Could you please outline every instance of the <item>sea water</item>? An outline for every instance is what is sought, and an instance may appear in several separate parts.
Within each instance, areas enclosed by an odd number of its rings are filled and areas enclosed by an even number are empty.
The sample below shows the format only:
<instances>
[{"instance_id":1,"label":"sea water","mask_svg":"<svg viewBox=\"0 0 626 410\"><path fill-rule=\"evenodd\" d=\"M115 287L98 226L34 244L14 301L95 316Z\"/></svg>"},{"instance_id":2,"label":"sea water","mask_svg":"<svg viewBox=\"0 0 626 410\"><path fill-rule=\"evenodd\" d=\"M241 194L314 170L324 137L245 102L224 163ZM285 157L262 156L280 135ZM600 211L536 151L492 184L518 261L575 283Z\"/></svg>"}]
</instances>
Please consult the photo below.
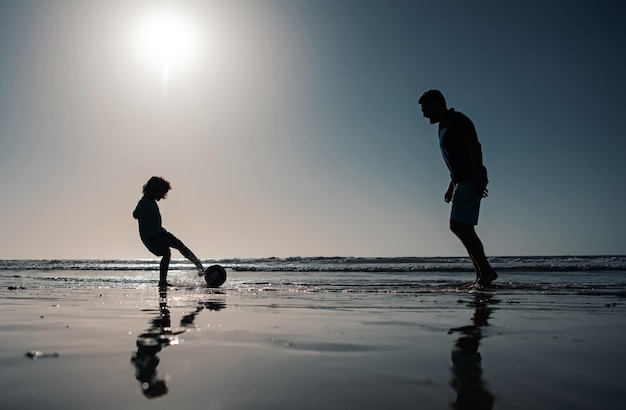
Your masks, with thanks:
<instances>
[{"instance_id":1,"label":"sea water","mask_svg":"<svg viewBox=\"0 0 626 410\"><path fill-rule=\"evenodd\" d=\"M473 281L475 276L469 259L465 257L411 257L371 258L349 257L295 257L287 258L230 259L202 260L205 266L216 263L225 267L228 273L228 280L221 289L225 291L244 293L256 292L373 293L414 294L439 294L465 292L465 285ZM489 260L499 276L492 291L502 294L585 294L626 296L626 256L533 256L529 257L494 257ZM136 259L132 260L0 260L0 277L4 288L30 289L61 288L120 288L155 287L158 280L159 259ZM195 274L195 267L187 260L173 260L170 266L169 279L174 285L189 289L205 287L204 281Z\"/></svg>"},{"instance_id":2,"label":"sea water","mask_svg":"<svg viewBox=\"0 0 626 410\"><path fill-rule=\"evenodd\" d=\"M499 277L493 288L476 292L465 287L475 276L468 258L364 258L318 257L202 260L205 267L218 262L228 270L228 281L218 289L208 289L189 261L173 260L168 279L175 286L166 293L157 291L159 260L0 260L0 299L3 305L3 347L0 358L5 374L3 381L9 407L34 408L51 403L61 408L82 407L171 408L172 403L189 402L192 407L207 407L207 397L230 408L320 408L348 402L347 408L411 408L418 402L431 409L450 408L452 403L466 403L466 408L621 408L623 361L617 341L624 339L626 304L626 256L490 257ZM146 401L141 395L139 352L143 346L158 352L158 375L167 375L171 401ZM479 392L478 405L468 404L468 389Z\"/></svg>"}]
</instances>

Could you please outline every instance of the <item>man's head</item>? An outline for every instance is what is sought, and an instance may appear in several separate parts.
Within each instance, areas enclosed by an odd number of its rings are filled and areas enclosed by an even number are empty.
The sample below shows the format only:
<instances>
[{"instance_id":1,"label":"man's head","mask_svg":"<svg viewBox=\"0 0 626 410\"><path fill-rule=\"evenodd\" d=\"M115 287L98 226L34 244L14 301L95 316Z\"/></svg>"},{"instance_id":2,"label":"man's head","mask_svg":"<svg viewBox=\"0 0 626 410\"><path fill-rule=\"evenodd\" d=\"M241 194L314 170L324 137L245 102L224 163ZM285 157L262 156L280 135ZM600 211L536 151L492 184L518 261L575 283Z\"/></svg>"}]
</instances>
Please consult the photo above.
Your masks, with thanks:
<instances>
[{"instance_id":1,"label":"man's head","mask_svg":"<svg viewBox=\"0 0 626 410\"><path fill-rule=\"evenodd\" d=\"M442 93L438 90L433 89L425 92L419 97L418 102L420 105L424 117L429 119L430 123L434 124L442 121L447 110L447 107L445 99Z\"/></svg>"}]
</instances>

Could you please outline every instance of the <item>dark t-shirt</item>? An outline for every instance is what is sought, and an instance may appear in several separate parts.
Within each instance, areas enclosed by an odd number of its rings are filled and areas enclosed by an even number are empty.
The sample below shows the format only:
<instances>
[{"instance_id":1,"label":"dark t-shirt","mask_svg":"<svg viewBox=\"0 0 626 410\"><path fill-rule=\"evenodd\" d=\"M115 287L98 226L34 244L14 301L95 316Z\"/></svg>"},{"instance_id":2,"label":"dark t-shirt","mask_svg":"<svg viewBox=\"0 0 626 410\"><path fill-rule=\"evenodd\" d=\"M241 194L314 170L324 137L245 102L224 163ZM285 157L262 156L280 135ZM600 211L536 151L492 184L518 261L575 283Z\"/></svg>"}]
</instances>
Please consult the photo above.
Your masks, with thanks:
<instances>
[{"instance_id":1,"label":"dark t-shirt","mask_svg":"<svg viewBox=\"0 0 626 410\"><path fill-rule=\"evenodd\" d=\"M133 213L134 218L138 219L139 231L141 239L145 241L157 234L166 231L161 225L162 221L158 206L155 199L147 198L144 195L138 203Z\"/></svg>"},{"instance_id":2,"label":"dark t-shirt","mask_svg":"<svg viewBox=\"0 0 626 410\"><path fill-rule=\"evenodd\" d=\"M450 173L453 182L468 180L473 177L473 166L470 154L471 149L477 152L478 158L482 158L481 148L474 125L470 119L462 113L458 112L451 108L448 111L445 120L439 123L439 138L441 151ZM486 170L483 166L484 177L486 180Z\"/></svg>"}]
</instances>

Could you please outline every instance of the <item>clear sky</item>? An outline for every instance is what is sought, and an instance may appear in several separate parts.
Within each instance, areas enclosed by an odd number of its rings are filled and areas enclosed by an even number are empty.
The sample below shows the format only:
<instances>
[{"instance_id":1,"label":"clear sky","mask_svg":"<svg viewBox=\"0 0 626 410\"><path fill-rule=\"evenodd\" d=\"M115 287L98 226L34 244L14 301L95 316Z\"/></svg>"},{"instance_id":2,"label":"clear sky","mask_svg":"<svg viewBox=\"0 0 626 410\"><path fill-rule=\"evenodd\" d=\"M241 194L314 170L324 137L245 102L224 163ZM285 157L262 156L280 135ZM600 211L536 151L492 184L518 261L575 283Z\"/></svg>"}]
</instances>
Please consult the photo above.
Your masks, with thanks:
<instances>
[{"instance_id":1,"label":"clear sky","mask_svg":"<svg viewBox=\"0 0 626 410\"><path fill-rule=\"evenodd\" d=\"M491 180L477 229L489 255L626 254L625 131L622 123L626 106L626 5L613 0L584 1L258 0L92 0L1 1L0 13L0 258L152 258L139 240L136 223L131 214L150 175L162 175L174 185L167 199L159 203L165 227L179 237L201 258L292 256L431 256L466 255L448 227L449 206L442 201L449 177L438 147L436 128L422 117L416 100L423 91L436 87L445 94L448 104L474 120Z\"/></svg>"}]
</instances>

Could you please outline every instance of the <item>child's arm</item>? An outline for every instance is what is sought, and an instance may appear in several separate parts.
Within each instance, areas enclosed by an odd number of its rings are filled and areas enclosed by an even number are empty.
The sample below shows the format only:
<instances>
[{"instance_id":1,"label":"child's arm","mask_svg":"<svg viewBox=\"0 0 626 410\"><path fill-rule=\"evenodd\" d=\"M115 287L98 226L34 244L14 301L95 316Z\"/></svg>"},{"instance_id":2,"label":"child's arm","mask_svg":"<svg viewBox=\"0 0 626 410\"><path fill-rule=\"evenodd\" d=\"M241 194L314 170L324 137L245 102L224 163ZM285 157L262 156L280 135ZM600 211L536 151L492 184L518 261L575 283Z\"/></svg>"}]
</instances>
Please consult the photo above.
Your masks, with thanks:
<instances>
[{"instance_id":1,"label":"child's arm","mask_svg":"<svg viewBox=\"0 0 626 410\"><path fill-rule=\"evenodd\" d=\"M133 218L138 220L142 213L140 207L141 209L141 200L137 205L133 212Z\"/></svg>"}]
</instances>

